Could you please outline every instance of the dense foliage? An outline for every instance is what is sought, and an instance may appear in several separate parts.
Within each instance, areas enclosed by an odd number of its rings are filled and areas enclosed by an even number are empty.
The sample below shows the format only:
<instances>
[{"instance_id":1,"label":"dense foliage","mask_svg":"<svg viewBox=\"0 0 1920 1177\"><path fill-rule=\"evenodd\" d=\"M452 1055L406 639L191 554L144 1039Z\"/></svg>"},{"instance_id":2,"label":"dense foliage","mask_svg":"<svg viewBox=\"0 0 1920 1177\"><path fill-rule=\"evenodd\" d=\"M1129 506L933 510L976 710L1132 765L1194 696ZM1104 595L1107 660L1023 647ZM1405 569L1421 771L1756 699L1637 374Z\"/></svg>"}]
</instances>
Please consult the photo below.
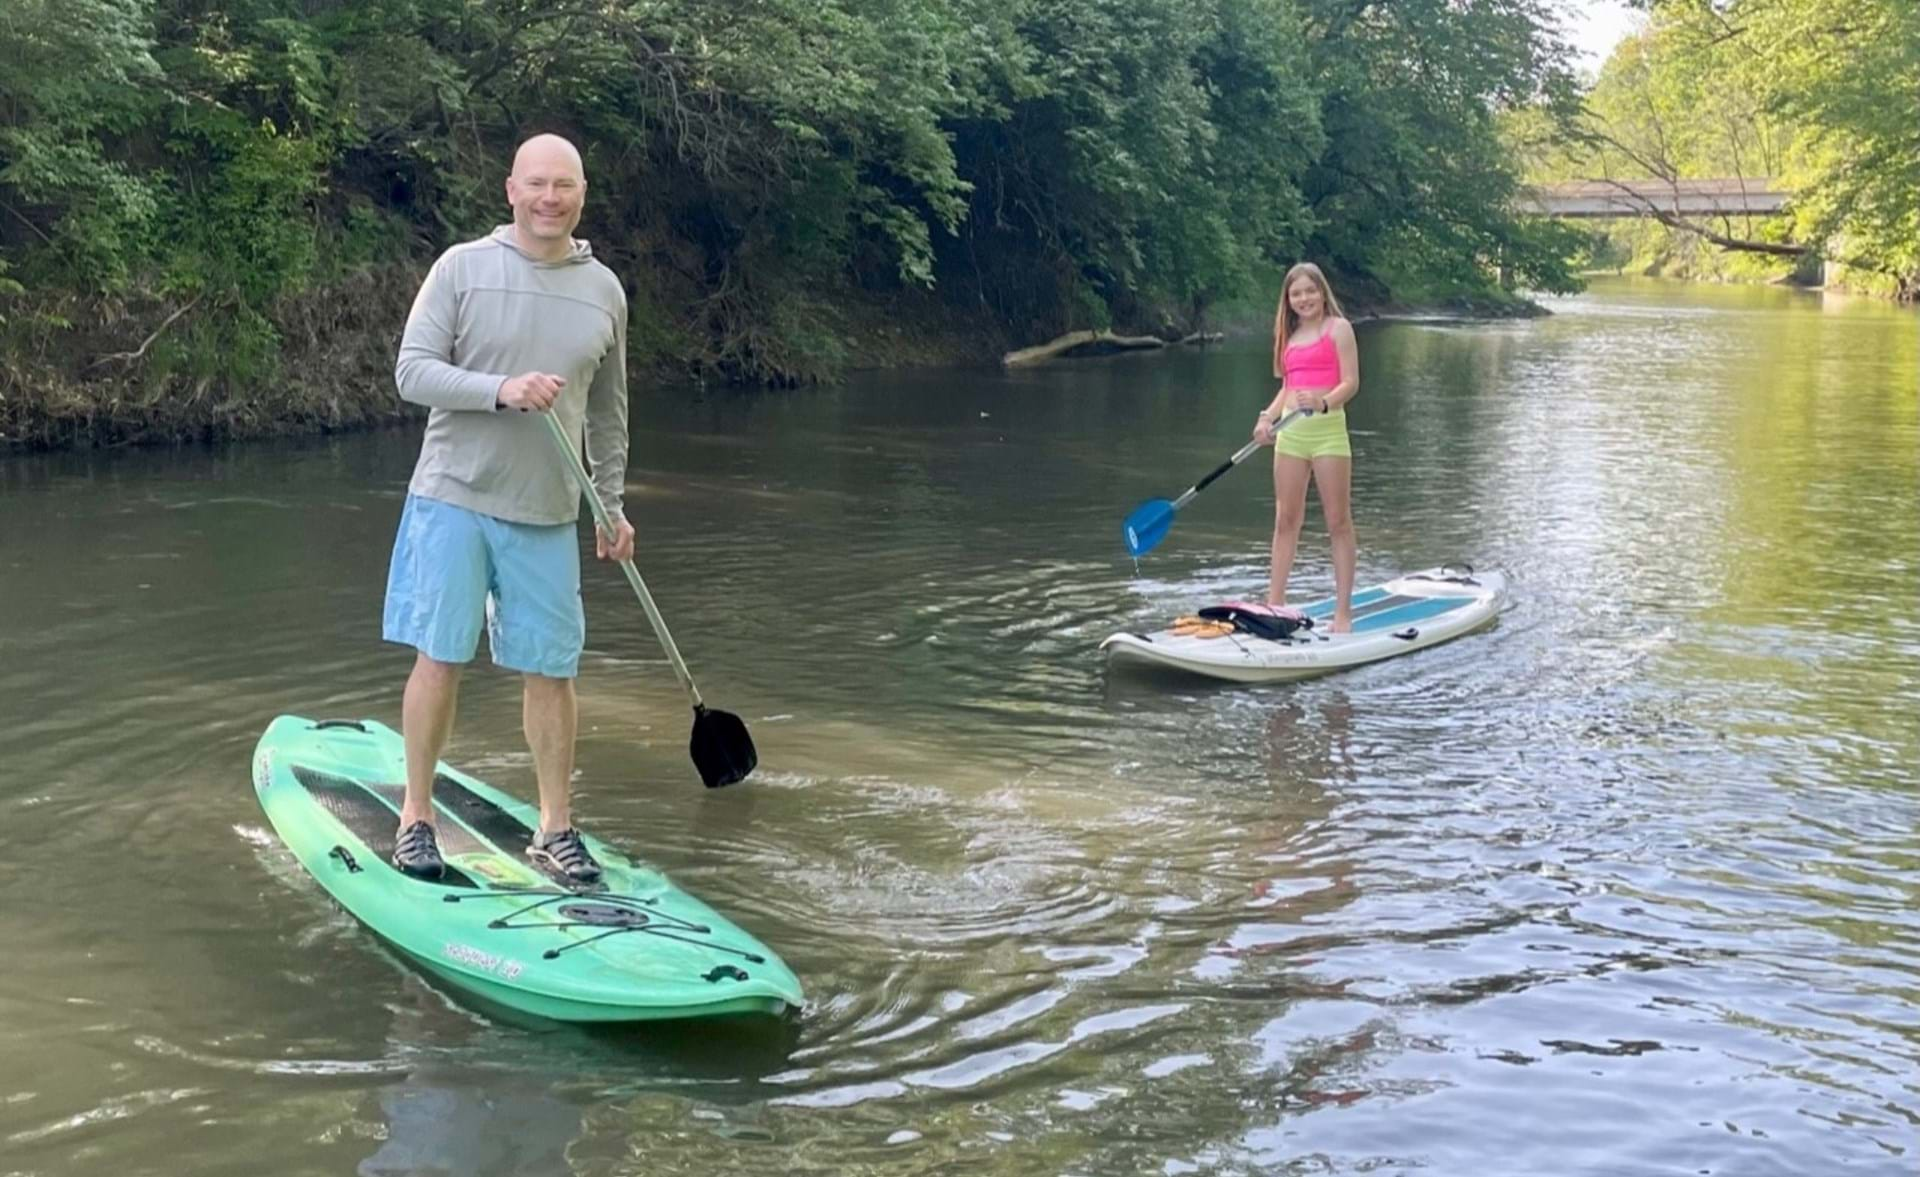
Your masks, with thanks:
<instances>
[{"instance_id":1,"label":"dense foliage","mask_svg":"<svg viewBox=\"0 0 1920 1177\"><path fill-rule=\"evenodd\" d=\"M1907 298L1920 297L1920 88L1920 5L1903 0L1649 0L1647 30L1621 45L1606 64L1580 115L1560 125L1549 149L1533 157L1542 178L1605 177L1624 178L1773 177L1796 194L1790 219L1715 227L1757 242L1793 241L1854 271L1852 281ZM1669 251L1697 245L1658 234Z\"/></svg>"},{"instance_id":2,"label":"dense foliage","mask_svg":"<svg viewBox=\"0 0 1920 1177\"><path fill-rule=\"evenodd\" d=\"M903 324L1020 342L1085 325L1191 330L1224 298L1263 297L1275 266L1311 256L1374 297L1481 294L1506 281L1564 290L1569 232L1510 213L1516 166L1494 132L1502 108L1565 99L1570 91L1545 0L465 0L7 0L0 24L0 432L37 437L239 432L358 423L393 411L383 368L417 274L436 250L505 219L500 183L520 138L553 129L583 145L590 182L585 234L633 290L635 361L757 382L817 378L884 349Z\"/></svg>"}]
</instances>

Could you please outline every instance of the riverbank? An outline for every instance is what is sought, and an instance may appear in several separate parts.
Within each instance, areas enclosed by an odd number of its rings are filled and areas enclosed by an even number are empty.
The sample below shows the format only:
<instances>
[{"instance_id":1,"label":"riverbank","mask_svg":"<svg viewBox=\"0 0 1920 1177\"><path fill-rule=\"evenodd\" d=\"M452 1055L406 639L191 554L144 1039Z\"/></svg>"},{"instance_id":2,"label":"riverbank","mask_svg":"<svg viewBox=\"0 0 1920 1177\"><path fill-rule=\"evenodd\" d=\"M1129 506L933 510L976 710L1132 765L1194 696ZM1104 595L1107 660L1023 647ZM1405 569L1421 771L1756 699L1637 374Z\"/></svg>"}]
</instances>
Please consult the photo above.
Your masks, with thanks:
<instances>
[{"instance_id":1,"label":"riverbank","mask_svg":"<svg viewBox=\"0 0 1920 1177\"><path fill-rule=\"evenodd\" d=\"M366 273L335 287L280 301L270 317L281 351L244 387L180 361L192 351L175 339L201 328L201 318L221 312L200 307L104 300L64 307L39 336L16 330L0 365L0 452L102 448L353 432L424 417L426 411L399 400L393 389L393 358L420 274L398 266ZM890 298L846 298L823 311L811 334L822 341L821 368L840 371L993 363L1011 340L986 314L957 310L929 292L914 291ZM638 342L629 349L633 381L703 382L709 377L695 358Z\"/></svg>"},{"instance_id":2,"label":"riverbank","mask_svg":"<svg viewBox=\"0 0 1920 1177\"><path fill-rule=\"evenodd\" d=\"M240 388L225 377L195 369L184 339L222 311L216 308L103 300L60 308L68 330L12 334L12 353L0 367L0 453L189 443L339 433L384 427L423 417L425 411L397 399L392 384L393 357L419 276L411 267L391 266L277 304L270 319L282 346L257 379ZM821 310L809 335L820 341L819 368L831 372L996 365L1010 349L1028 345L983 308L965 308L931 291L911 290L887 295L849 295ZM1519 296L1397 300L1376 285L1360 283L1345 307L1354 322L1403 318L1514 318L1546 314L1541 306ZM705 383L713 378L700 359L643 341L629 351L633 380ZM1201 324L1205 331L1235 338L1272 331L1272 308L1251 298L1211 308ZM788 378L765 386L793 387L802 381Z\"/></svg>"},{"instance_id":3,"label":"riverbank","mask_svg":"<svg viewBox=\"0 0 1920 1177\"><path fill-rule=\"evenodd\" d=\"M1920 280L1827 260L1817 253L1791 257L1763 253L1726 250L1691 233L1677 231L1654 220L1615 223L1597 238L1591 252L1591 265L1582 275L1632 276L1717 284L1779 285L1809 290L1830 290L1909 305L1920 299Z\"/></svg>"}]
</instances>

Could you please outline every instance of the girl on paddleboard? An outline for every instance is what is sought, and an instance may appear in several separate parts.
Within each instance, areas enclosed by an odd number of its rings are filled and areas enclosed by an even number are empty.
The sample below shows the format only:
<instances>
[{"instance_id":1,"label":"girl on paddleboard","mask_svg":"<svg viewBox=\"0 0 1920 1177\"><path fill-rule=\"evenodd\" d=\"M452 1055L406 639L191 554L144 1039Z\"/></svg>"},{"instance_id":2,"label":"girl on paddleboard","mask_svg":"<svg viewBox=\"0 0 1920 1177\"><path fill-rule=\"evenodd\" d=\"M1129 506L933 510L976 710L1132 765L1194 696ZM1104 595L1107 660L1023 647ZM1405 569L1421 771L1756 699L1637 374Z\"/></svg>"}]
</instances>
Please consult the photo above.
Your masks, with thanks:
<instances>
[{"instance_id":1,"label":"girl on paddleboard","mask_svg":"<svg viewBox=\"0 0 1920 1177\"><path fill-rule=\"evenodd\" d=\"M1358 555L1350 508L1351 452L1343 406L1359 392L1359 369L1354 332L1321 270L1313 263L1298 263L1286 273L1275 322L1274 375L1283 383L1269 405L1258 414L1252 435L1258 442L1275 444L1274 478L1276 499L1268 602L1282 607L1303 519L1309 475L1317 488L1331 541L1337 601L1332 633L1351 632L1351 601ZM1295 411L1312 415L1297 418L1276 434L1276 423Z\"/></svg>"}]
</instances>

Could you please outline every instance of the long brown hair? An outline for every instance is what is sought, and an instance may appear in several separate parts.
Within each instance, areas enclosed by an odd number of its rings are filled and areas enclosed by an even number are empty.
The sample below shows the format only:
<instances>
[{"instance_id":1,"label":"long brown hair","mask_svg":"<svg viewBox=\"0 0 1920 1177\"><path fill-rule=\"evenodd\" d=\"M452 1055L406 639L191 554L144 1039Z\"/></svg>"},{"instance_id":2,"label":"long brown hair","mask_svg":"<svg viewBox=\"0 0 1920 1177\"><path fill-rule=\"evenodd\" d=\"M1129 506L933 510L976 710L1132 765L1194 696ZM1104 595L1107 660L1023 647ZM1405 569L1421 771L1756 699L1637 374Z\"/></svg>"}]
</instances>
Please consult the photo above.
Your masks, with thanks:
<instances>
[{"instance_id":1,"label":"long brown hair","mask_svg":"<svg viewBox=\"0 0 1920 1177\"><path fill-rule=\"evenodd\" d=\"M1289 294L1297 278L1304 276L1309 278L1315 283L1323 297L1324 307L1323 315L1327 318L1345 318L1344 312L1328 281L1319 267L1312 262L1299 262L1287 271L1282 284L1276 316L1275 335L1276 365L1282 350L1298 325L1298 317L1291 308Z\"/></svg>"}]
</instances>

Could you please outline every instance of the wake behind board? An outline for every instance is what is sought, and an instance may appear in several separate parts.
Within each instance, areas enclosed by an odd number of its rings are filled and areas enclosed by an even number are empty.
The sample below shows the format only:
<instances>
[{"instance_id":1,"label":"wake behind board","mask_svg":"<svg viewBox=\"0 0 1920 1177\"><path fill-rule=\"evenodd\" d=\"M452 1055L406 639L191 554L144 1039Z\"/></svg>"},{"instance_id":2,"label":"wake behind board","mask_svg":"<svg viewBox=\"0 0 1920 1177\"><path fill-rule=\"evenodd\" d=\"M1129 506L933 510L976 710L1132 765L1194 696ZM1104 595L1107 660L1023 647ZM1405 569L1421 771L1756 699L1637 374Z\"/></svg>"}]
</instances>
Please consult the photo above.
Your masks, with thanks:
<instances>
[{"instance_id":1,"label":"wake behind board","mask_svg":"<svg viewBox=\"0 0 1920 1177\"><path fill-rule=\"evenodd\" d=\"M276 832L310 874L347 910L416 965L454 988L517 1011L560 1021L613 1022L745 1013L782 1013L804 1000L797 978L770 949L645 864L637 863L593 838L584 838L606 874L590 889L566 886L538 870L523 854L539 815L536 809L442 764L434 784L438 832L447 873L434 883L411 878L390 864L404 788L404 749L400 734L375 721L319 721L283 715L271 723L257 745L252 770L257 796Z\"/></svg>"},{"instance_id":2,"label":"wake behind board","mask_svg":"<svg viewBox=\"0 0 1920 1177\"><path fill-rule=\"evenodd\" d=\"M1247 684L1295 681L1410 653L1485 628L1495 620L1506 599L1505 576L1496 572L1474 572L1465 565L1448 565L1411 574L1353 592L1351 634L1330 634L1335 602L1330 597L1302 608L1314 625L1273 640L1238 631L1210 638L1161 630L1150 633L1116 633L1101 642L1112 667L1155 668Z\"/></svg>"}]
</instances>

